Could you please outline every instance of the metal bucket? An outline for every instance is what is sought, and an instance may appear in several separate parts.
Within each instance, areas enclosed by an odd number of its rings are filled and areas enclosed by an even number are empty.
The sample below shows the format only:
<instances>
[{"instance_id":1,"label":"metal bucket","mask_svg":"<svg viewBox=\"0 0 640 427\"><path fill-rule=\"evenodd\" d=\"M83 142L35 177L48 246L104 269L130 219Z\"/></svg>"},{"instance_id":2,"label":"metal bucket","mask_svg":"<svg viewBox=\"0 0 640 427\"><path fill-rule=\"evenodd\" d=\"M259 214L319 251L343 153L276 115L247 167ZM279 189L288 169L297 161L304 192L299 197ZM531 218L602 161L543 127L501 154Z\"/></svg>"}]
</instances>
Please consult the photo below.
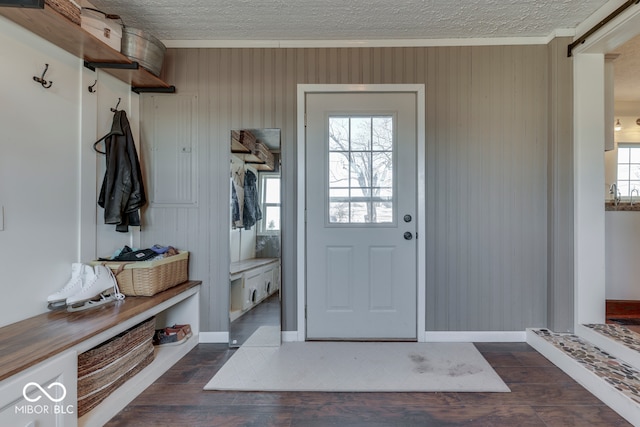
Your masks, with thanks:
<instances>
[{"instance_id":1,"label":"metal bucket","mask_svg":"<svg viewBox=\"0 0 640 427\"><path fill-rule=\"evenodd\" d=\"M161 71L166 48L162 42L153 36L138 29L127 27L123 27L121 45L121 52L126 56L133 61L137 61L140 65L158 77Z\"/></svg>"}]
</instances>

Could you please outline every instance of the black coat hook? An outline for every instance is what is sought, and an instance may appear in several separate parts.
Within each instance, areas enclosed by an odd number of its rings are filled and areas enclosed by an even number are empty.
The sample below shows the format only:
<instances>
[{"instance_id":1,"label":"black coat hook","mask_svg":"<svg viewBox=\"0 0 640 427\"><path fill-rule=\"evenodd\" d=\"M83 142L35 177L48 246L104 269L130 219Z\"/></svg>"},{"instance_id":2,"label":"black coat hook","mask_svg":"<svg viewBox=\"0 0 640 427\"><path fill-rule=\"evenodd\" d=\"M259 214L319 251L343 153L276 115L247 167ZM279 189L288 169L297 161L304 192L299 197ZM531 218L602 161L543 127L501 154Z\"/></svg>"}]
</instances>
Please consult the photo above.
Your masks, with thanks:
<instances>
[{"instance_id":1,"label":"black coat hook","mask_svg":"<svg viewBox=\"0 0 640 427\"><path fill-rule=\"evenodd\" d=\"M51 87L53 82L45 80L44 78L49 66L48 64L45 64L45 68L43 72L41 77L33 76L33 80L39 83L45 88L47 88L47 89Z\"/></svg>"},{"instance_id":2,"label":"black coat hook","mask_svg":"<svg viewBox=\"0 0 640 427\"><path fill-rule=\"evenodd\" d=\"M118 102L115 108L111 108L110 110L115 113L115 112L119 111L117 110L119 105L121 101L121 98L118 98Z\"/></svg>"},{"instance_id":3,"label":"black coat hook","mask_svg":"<svg viewBox=\"0 0 640 427\"><path fill-rule=\"evenodd\" d=\"M88 87L88 91L91 93L97 92L96 91L95 87L97 83L97 80L95 80L94 84L93 84L89 86Z\"/></svg>"}]
</instances>

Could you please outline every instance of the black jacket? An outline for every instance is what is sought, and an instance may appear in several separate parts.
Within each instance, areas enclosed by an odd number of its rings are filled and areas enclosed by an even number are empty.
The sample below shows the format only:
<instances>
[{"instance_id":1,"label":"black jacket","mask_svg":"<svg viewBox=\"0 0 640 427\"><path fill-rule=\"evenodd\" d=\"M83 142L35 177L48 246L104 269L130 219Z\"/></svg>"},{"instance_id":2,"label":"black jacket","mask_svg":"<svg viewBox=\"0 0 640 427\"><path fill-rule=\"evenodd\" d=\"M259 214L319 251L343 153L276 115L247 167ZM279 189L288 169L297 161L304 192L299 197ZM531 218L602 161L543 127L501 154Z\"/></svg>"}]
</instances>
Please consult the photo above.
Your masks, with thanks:
<instances>
[{"instance_id":1,"label":"black jacket","mask_svg":"<svg viewBox=\"0 0 640 427\"><path fill-rule=\"evenodd\" d=\"M252 226L262 219L262 214L259 203L257 187L257 177L252 171L247 170L245 174L244 185L244 198L243 221L243 226L245 230L250 230Z\"/></svg>"},{"instance_id":2,"label":"black jacket","mask_svg":"<svg viewBox=\"0 0 640 427\"><path fill-rule=\"evenodd\" d=\"M138 210L146 204L146 199L140 166L130 127L125 111L119 110L114 113L111 131L103 138L105 141L106 169L98 201L99 206L103 207L105 224L116 224L116 231L127 232L129 225L140 226L140 218Z\"/></svg>"}]
</instances>

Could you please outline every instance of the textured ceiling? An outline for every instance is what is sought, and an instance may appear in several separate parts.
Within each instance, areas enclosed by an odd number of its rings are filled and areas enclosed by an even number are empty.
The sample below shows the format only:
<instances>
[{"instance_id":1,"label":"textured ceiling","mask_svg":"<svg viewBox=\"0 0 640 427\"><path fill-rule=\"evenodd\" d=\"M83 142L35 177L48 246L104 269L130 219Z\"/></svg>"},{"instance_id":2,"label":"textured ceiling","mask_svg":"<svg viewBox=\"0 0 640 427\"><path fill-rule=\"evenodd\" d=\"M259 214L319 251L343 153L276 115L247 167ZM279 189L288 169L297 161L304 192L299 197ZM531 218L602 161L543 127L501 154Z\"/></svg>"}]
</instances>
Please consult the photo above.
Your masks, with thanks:
<instances>
[{"instance_id":1,"label":"textured ceiling","mask_svg":"<svg viewBox=\"0 0 640 427\"><path fill-rule=\"evenodd\" d=\"M614 96L617 101L640 101L640 67L640 37L636 37L618 48L613 52L619 54L618 58L613 62L614 70Z\"/></svg>"},{"instance_id":2,"label":"textured ceiling","mask_svg":"<svg viewBox=\"0 0 640 427\"><path fill-rule=\"evenodd\" d=\"M140 0L89 0L93 5L105 12L119 14L126 25L146 30L162 40L353 40L410 39L486 38L517 37L548 37L555 29L573 29L608 1L606 0L366 0Z\"/></svg>"},{"instance_id":3,"label":"textured ceiling","mask_svg":"<svg viewBox=\"0 0 640 427\"><path fill-rule=\"evenodd\" d=\"M120 15L126 25L144 30L164 41L305 41L329 41L466 39L527 37L544 38L552 35L555 30L573 29L605 4L608 0L225 0L89 0L92 5L106 12ZM634 76L640 73L640 40L628 43L615 51L621 55L615 62L615 92L617 100L640 100L640 80Z\"/></svg>"}]
</instances>

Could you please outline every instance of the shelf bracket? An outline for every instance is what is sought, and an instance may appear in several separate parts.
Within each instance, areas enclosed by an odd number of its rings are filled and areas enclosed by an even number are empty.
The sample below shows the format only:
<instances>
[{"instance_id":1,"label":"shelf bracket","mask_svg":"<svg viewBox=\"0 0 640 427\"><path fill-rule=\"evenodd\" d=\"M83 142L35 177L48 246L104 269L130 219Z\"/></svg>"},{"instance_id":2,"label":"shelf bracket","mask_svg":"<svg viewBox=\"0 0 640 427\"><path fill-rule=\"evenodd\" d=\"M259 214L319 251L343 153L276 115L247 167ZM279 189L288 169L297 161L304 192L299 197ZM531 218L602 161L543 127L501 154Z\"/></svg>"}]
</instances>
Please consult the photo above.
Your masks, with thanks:
<instances>
[{"instance_id":1,"label":"shelf bracket","mask_svg":"<svg viewBox=\"0 0 640 427\"><path fill-rule=\"evenodd\" d=\"M84 66L89 69L93 71L97 68L123 69L130 69L135 70L139 68L138 62L124 63L100 62L84 61Z\"/></svg>"},{"instance_id":2,"label":"shelf bracket","mask_svg":"<svg viewBox=\"0 0 640 427\"><path fill-rule=\"evenodd\" d=\"M132 91L138 94L145 93L175 93L176 89L174 85L172 85L168 87L132 87Z\"/></svg>"}]
</instances>

